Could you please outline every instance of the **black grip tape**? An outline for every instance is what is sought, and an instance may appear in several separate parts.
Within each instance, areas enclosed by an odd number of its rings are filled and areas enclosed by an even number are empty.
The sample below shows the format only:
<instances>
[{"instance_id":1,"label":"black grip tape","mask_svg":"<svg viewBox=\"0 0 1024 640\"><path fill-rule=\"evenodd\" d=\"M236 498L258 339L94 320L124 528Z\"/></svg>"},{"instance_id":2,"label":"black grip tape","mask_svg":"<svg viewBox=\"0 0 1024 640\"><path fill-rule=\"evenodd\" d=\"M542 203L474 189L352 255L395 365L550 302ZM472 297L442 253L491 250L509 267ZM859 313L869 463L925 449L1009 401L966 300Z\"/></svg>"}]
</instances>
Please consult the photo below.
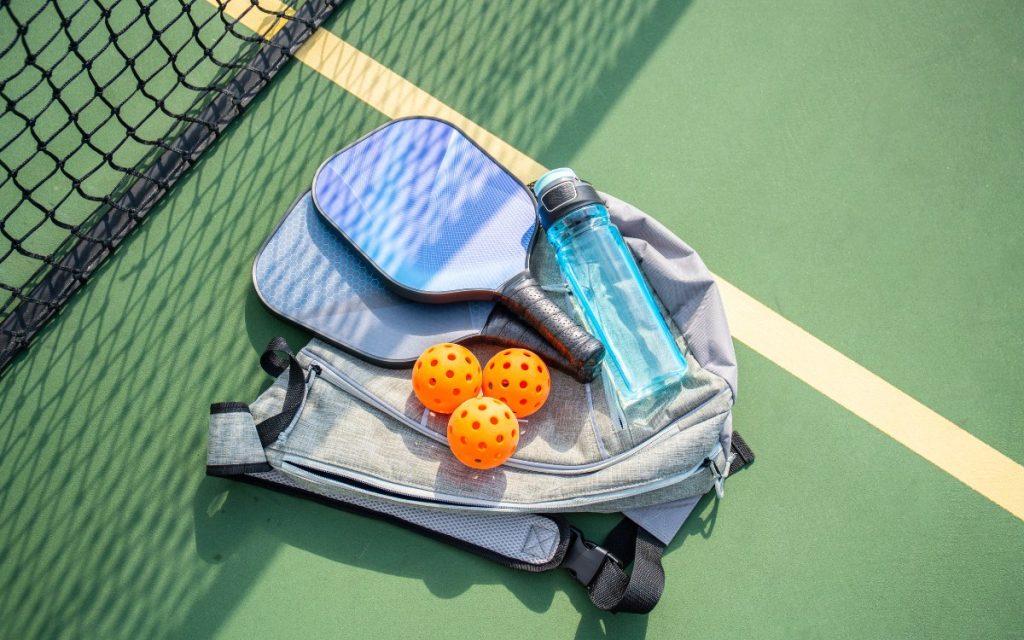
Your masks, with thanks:
<instances>
[{"instance_id":1,"label":"black grip tape","mask_svg":"<svg viewBox=\"0 0 1024 640\"><path fill-rule=\"evenodd\" d=\"M589 382L596 377L598 368L605 351L602 343L584 330L556 304L548 298L537 282L528 272L525 271L507 283L501 292L502 300L511 310L525 320L543 336L568 362L574 377L582 382Z\"/></svg>"},{"instance_id":2,"label":"black grip tape","mask_svg":"<svg viewBox=\"0 0 1024 640\"><path fill-rule=\"evenodd\" d=\"M578 375L566 358L552 347L539 333L521 321L505 305L496 305L480 334L487 342L504 347L515 347L527 349L535 353L551 367L567 373L575 377Z\"/></svg>"}]
</instances>

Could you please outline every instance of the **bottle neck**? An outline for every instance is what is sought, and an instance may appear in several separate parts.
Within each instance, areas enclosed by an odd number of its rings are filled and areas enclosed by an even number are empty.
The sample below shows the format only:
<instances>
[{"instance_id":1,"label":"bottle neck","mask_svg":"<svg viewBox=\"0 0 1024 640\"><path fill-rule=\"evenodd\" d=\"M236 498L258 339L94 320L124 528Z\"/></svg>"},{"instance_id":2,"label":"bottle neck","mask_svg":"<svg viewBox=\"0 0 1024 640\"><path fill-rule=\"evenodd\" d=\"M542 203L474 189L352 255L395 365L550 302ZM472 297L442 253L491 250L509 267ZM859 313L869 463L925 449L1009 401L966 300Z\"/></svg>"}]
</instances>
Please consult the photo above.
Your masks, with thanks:
<instances>
[{"instance_id":1,"label":"bottle neck","mask_svg":"<svg viewBox=\"0 0 1024 640\"><path fill-rule=\"evenodd\" d=\"M556 249L580 236L600 228L607 227L610 223L608 211L602 204L588 204L566 214L551 226L547 232L548 240Z\"/></svg>"}]
</instances>

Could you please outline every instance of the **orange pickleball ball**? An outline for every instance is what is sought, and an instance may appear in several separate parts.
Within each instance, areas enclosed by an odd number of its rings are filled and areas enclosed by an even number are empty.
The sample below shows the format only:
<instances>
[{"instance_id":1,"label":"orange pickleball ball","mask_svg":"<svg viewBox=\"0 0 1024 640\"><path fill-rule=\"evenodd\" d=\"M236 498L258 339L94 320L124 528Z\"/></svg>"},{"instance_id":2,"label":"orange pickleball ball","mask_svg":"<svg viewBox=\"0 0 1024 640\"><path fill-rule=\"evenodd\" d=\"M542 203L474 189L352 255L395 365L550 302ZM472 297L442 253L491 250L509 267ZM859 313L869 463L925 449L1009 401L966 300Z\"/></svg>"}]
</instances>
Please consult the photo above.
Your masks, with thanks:
<instances>
[{"instance_id":1,"label":"orange pickleball ball","mask_svg":"<svg viewBox=\"0 0 1024 640\"><path fill-rule=\"evenodd\" d=\"M515 415L507 405L496 399L487 397L480 397L465 401L455 409L449 420L447 434L449 446L457 459L467 466L478 469L487 469L495 467L506 461L515 452L519 439L519 425Z\"/></svg>"},{"instance_id":2,"label":"orange pickleball ball","mask_svg":"<svg viewBox=\"0 0 1024 640\"><path fill-rule=\"evenodd\" d=\"M476 397L481 390L482 378L480 364L476 357L467 348L451 343L442 343L430 347L422 353L414 365L412 377L414 393L423 405L437 413L450 413L468 398Z\"/></svg>"},{"instance_id":3,"label":"orange pickleball ball","mask_svg":"<svg viewBox=\"0 0 1024 640\"><path fill-rule=\"evenodd\" d=\"M541 408L548 398L551 388L551 380L549 370L539 356L526 349L514 348L501 351L489 360L483 371L483 394L498 399L510 406L518 418L523 418L532 414Z\"/></svg>"}]
</instances>

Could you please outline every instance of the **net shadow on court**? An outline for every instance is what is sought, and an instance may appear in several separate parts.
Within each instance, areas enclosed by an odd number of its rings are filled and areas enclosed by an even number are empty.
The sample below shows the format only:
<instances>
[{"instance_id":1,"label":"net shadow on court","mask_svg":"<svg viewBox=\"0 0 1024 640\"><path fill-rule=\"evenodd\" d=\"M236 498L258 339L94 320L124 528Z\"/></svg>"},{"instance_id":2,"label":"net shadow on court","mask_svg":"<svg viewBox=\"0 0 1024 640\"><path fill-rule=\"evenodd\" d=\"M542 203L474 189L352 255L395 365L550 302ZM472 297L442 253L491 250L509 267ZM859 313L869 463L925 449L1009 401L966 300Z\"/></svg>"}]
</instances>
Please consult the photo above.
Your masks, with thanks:
<instances>
[{"instance_id":1,"label":"net shadow on court","mask_svg":"<svg viewBox=\"0 0 1024 640\"><path fill-rule=\"evenodd\" d=\"M379 539L417 548L426 543L411 534L316 506L299 506L312 531L344 530L349 542L325 543L280 523L293 518L298 501L286 498L261 499L266 493L202 477L206 404L210 399L252 396L264 384L253 356L272 335L284 334L299 345L309 336L270 316L259 304L248 282L252 255L297 193L306 187L318 162L385 119L294 62L197 166L153 212L152 219L99 272L98 278L63 312L70 317L45 329L42 345L22 356L4 381L4 405L18 408L18 426L0 432L0 447L6 459L19 461L19 474L3 478L0 511L17 514L0 525L5 564L16 568L0 585L11 596L0 607L0 618L11 637L51 636L56 634L146 637L163 634L168 620L180 620L182 635L213 633L252 585L278 545L299 546L346 564L361 565L342 546ZM578 610L590 608L584 594L564 576L520 576L449 549L444 557L466 565L473 584L504 583L532 610L546 610L556 592L566 589ZM471 583L422 567L383 563L373 569L420 578L437 597L455 597ZM423 43L425 55L443 57L459 32ZM373 37L394 38L406 31L406 20L378 23ZM612 624L591 612L580 633ZM525 131L530 124L512 108L504 121ZM543 91L553 97L567 76L549 78ZM433 3L422 2L398 11L439 11ZM494 21L478 25L474 41L483 41L482 30L502 27ZM344 7L332 24L337 32L348 17ZM521 38L513 52L526 54L530 38ZM577 83L578 101L596 89ZM602 85L603 94L623 89L623 83ZM499 77L507 70L493 65L485 76ZM495 109L493 97L479 103L478 110ZM538 98L515 93L512 102ZM645 22L630 32L642 38ZM601 24L615 16L593 17ZM232 559L231 569L215 567Z\"/></svg>"}]
</instances>

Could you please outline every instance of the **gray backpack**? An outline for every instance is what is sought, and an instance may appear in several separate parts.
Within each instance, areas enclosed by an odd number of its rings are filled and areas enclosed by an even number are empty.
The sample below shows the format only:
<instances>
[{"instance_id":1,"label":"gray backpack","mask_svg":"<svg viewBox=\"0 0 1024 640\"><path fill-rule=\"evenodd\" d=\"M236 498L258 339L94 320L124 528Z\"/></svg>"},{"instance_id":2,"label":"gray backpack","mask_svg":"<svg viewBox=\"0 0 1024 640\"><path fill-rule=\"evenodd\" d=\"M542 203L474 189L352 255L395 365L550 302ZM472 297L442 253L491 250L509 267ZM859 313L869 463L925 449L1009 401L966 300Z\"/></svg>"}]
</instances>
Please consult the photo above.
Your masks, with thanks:
<instances>
[{"instance_id":1,"label":"gray backpack","mask_svg":"<svg viewBox=\"0 0 1024 640\"><path fill-rule=\"evenodd\" d=\"M408 371L377 367L316 338L294 355L280 337L271 342L260 363L277 381L252 403L220 403L211 405L207 473L265 486L396 523L518 569L536 572L565 567L586 587L593 603L603 610L646 613L658 602L665 584L660 557L702 495L714 488L722 497L725 479L754 456L732 427L731 411L737 388L736 360L719 293L711 275L695 252L654 219L618 199L604 195L613 219L637 258L690 365L682 394L654 406L619 407L603 376L585 385L552 368L552 394L543 409L521 422L520 445L514 456L502 466L484 471L466 468L451 455L446 442L447 416L427 412L413 395ZM618 512L625 516L600 545L589 541L560 514L571 512ZM537 242L531 262L535 275L564 309L573 309L546 242ZM483 362L501 347L477 343L472 348Z\"/></svg>"}]
</instances>

